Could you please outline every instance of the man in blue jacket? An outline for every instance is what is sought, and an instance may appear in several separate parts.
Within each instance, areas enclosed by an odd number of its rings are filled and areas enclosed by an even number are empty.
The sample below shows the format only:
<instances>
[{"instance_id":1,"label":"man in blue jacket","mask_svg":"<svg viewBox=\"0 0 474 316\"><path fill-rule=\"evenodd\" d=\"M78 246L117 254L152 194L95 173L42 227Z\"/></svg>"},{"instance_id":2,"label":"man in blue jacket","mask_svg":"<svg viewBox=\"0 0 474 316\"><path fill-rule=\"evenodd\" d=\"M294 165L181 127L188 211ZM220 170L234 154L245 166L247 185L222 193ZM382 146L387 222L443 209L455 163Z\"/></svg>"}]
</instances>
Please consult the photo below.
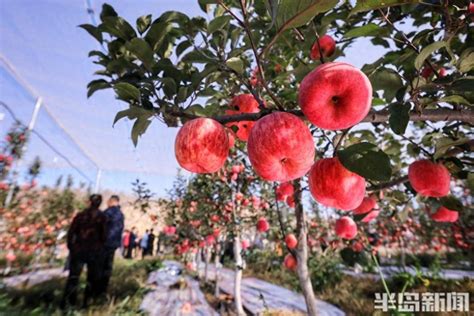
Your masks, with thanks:
<instances>
[{"instance_id":1,"label":"man in blue jacket","mask_svg":"<svg viewBox=\"0 0 474 316\"><path fill-rule=\"evenodd\" d=\"M108 208L104 212L106 219L107 235L103 253L104 255L103 275L101 284L102 286L102 294L105 294L112 274L114 256L117 248L121 246L123 230L124 228L124 216L120 209L119 198L117 195L112 195L108 201Z\"/></svg>"}]
</instances>

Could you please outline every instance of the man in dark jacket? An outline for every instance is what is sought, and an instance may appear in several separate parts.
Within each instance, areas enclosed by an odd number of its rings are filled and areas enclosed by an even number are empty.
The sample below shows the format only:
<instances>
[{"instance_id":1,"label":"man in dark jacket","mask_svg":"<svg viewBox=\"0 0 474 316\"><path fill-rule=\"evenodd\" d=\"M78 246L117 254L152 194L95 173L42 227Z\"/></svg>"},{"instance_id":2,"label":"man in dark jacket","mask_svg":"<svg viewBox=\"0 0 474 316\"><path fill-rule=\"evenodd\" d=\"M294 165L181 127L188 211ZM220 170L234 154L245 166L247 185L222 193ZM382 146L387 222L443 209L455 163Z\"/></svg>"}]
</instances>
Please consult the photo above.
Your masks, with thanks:
<instances>
[{"instance_id":1,"label":"man in dark jacket","mask_svg":"<svg viewBox=\"0 0 474 316\"><path fill-rule=\"evenodd\" d=\"M154 248L155 236L153 228L151 228L148 237L148 242L147 251L148 255L154 256Z\"/></svg>"},{"instance_id":2,"label":"man in dark jacket","mask_svg":"<svg viewBox=\"0 0 474 316\"><path fill-rule=\"evenodd\" d=\"M117 195L112 195L108 201L108 208L103 212L107 219L107 237L105 242L103 255L104 257L104 264L102 273L101 290L101 294L106 294L108 286L112 273L114 256L117 248L121 246L123 230L124 228L124 216L120 209L119 198Z\"/></svg>"},{"instance_id":3,"label":"man in dark jacket","mask_svg":"<svg viewBox=\"0 0 474 316\"><path fill-rule=\"evenodd\" d=\"M69 305L75 305L77 300L77 293L81 271L84 265L87 265L87 283L84 296L83 307L87 306L89 300L98 296L100 292L101 272L103 264L102 257L102 253L106 238L106 217L99 209L102 202L102 196L95 194L90 196L89 201L89 207L76 215L73 220L67 234L67 245L70 252L69 273L61 305L63 308Z\"/></svg>"}]
</instances>

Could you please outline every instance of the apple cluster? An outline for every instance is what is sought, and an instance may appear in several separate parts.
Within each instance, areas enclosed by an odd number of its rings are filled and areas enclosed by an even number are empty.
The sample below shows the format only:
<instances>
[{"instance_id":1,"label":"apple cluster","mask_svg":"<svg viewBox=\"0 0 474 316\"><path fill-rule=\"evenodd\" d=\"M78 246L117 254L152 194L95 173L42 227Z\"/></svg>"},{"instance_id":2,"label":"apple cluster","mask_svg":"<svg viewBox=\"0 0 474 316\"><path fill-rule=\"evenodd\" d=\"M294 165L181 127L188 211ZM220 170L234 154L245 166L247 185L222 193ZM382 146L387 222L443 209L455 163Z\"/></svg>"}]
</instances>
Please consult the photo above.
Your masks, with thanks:
<instances>
[{"instance_id":1,"label":"apple cluster","mask_svg":"<svg viewBox=\"0 0 474 316\"><path fill-rule=\"evenodd\" d=\"M314 161L315 147L313 137L306 122L295 114L278 111L264 116L257 121L243 121L228 123L227 128L211 118L199 118L186 122L177 135L175 146L176 157L182 168L195 173L212 173L222 168L228 155L234 137L247 143L248 156L254 170L263 180L282 182L276 193L278 201L285 201L290 207L294 206L292 181L308 174L310 192L316 201L325 206L347 211L352 211L356 215L366 214L362 221L369 222L378 216L377 203L373 197L366 196L366 182L363 177L345 168L337 156ZM360 70L350 64L339 62L323 63L308 74L300 84L298 98L299 105L306 119L315 126L321 129L334 131L347 129L361 122L369 112L372 101L372 86L366 75ZM412 187L420 196L431 197L443 197L450 193L450 174L444 165L427 160L419 160L410 165L408 175ZM257 101L252 94L242 94L234 97L226 114L258 113L260 109ZM336 49L334 40L328 35L324 35L316 41L311 50L311 58L316 59L331 56ZM353 239L357 234L357 225L351 217L345 216L337 221L335 230L337 235L345 239ZM431 217L436 221L451 222L457 220L458 212L442 207ZM257 227L259 231L265 231L266 224L259 221Z\"/></svg>"}]
</instances>

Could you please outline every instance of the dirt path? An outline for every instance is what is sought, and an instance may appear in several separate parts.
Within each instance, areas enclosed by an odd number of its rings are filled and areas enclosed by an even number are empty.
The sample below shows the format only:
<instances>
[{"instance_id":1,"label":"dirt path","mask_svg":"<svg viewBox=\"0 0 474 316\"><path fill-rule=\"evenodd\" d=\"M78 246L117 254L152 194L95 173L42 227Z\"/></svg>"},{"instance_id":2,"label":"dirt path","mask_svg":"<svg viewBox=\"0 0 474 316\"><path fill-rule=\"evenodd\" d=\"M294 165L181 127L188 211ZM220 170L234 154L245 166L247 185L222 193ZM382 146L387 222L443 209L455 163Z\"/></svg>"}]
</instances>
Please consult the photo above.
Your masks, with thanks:
<instances>
[{"instance_id":1,"label":"dirt path","mask_svg":"<svg viewBox=\"0 0 474 316\"><path fill-rule=\"evenodd\" d=\"M1 281L6 287L18 289L25 289L44 282L57 278L66 278L69 273L62 268L52 268L50 269L44 269L30 272L5 278Z\"/></svg>"},{"instance_id":2,"label":"dirt path","mask_svg":"<svg viewBox=\"0 0 474 316\"><path fill-rule=\"evenodd\" d=\"M207 302L199 287L199 283L195 280L188 276L181 274L182 268L181 264L173 261L163 261L165 267L150 274L147 283L155 288L152 291L146 294L139 309L147 312L151 316L170 316L187 315L210 316L218 315L215 311Z\"/></svg>"},{"instance_id":3,"label":"dirt path","mask_svg":"<svg viewBox=\"0 0 474 316\"><path fill-rule=\"evenodd\" d=\"M242 286L241 290L244 308L251 312L254 315L258 315L268 310L272 310L287 311L306 314L306 305L303 296L290 290L256 278L244 278L242 281ZM232 296L234 283L234 271L229 269L221 268L219 275L219 286L222 291ZM319 308L319 316L342 316L346 314L334 306L318 299L317 304ZM208 273L211 280L215 279L215 266L210 264ZM204 266L200 271L202 276L204 273Z\"/></svg>"}]
</instances>

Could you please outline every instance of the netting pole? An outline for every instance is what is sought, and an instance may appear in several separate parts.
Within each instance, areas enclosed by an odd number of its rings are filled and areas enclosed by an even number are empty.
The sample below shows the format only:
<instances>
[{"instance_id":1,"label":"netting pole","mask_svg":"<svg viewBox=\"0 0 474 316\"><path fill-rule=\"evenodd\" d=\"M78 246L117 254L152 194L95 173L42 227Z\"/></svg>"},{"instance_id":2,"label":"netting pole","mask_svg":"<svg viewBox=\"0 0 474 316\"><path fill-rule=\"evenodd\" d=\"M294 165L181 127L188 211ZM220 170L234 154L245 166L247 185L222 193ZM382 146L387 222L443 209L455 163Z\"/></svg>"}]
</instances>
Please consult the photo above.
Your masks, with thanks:
<instances>
[{"instance_id":1,"label":"netting pole","mask_svg":"<svg viewBox=\"0 0 474 316\"><path fill-rule=\"evenodd\" d=\"M94 190L95 193L99 193L100 188L100 184L102 175L102 169L98 169L96 177L95 185Z\"/></svg>"},{"instance_id":2,"label":"netting pole","mask_svg":"<svg viewBox=\"0 0 474 316\"><path fill-rule=\"evenodd\" d=\"M27 148L28 140L32 130L33 130L37 120L38 115L42 105L43 101L41 97L38 97L36 101L34 109L29 123L26 132L26 140L23 146L22 151L22 157L24 156ZM5 201L5 206L8 207L12 201L17 180L18 176L19 169L22 163L22 159L21 157L16 163L15 167L12 171L12 181L10 185L9 191Z\"/></svg>"}]
</instances>

